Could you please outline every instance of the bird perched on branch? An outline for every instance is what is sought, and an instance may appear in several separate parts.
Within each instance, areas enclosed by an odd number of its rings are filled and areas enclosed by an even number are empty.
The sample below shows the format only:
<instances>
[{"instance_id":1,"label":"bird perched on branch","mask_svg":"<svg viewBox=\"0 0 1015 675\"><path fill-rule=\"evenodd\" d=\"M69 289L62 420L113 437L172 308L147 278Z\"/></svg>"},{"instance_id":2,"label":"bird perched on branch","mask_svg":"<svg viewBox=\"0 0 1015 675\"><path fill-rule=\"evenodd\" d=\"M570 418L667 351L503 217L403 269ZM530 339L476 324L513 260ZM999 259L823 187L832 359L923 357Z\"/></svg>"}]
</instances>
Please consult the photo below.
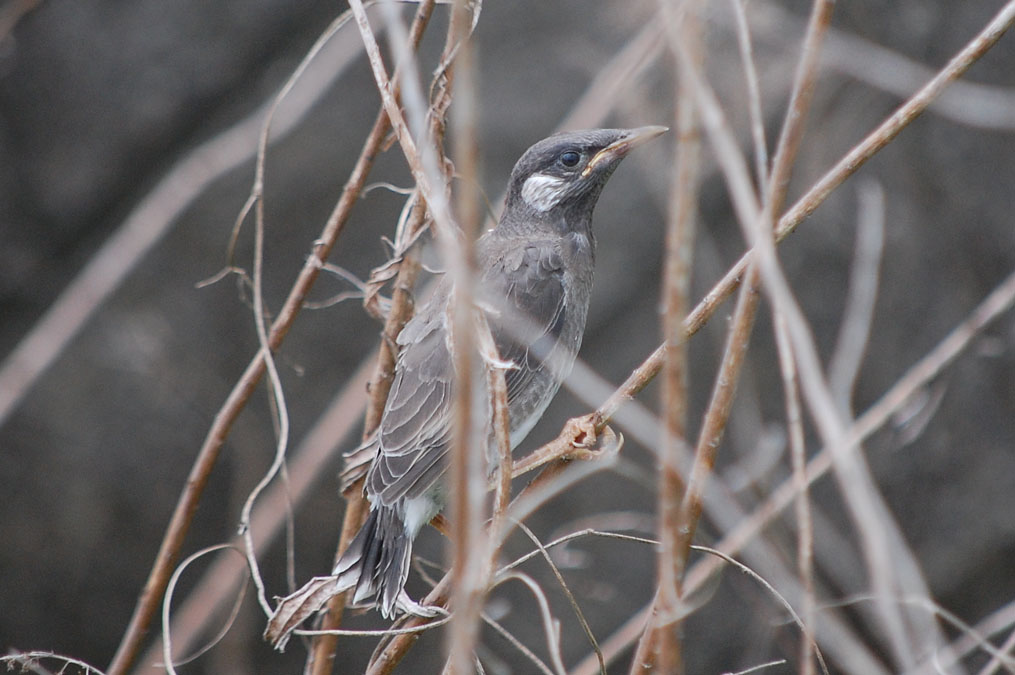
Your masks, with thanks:
<instances>
[{"instance_id":1,"label":"bird perched on branch","mask_svg":"<svg viewBox=\"0 0 1015 675\"><path fill-rule=\"evenodd\" d=\"M652 126L633 129L599 129L560 133L536 143L523 154L512 171L504 210L498 224L475 243L478 280L476 296L485 311L501 360L512 364L506 371L511 447L517 446L540 418L572 365L582 339L592 286L595 246L592 213L605 183L630 150L666 131L665 127ZM412 544L420 529L442 511L447 493L443 479L452 435L451 409L456 376L450 350L449 305L453 296L452 279L447 276L397 338L400 351L391 388L377 433L361 451L373 458L366 475L365 492L370 504L369 517L334 568L332 593L353 589L353 605L375 605L386 618L398 612L433 614L409 598L404 589L409 568ZM487 459L497 455L487 447ZM518 326L535 327L526 332Z\"/></svg>"}]
</instances>

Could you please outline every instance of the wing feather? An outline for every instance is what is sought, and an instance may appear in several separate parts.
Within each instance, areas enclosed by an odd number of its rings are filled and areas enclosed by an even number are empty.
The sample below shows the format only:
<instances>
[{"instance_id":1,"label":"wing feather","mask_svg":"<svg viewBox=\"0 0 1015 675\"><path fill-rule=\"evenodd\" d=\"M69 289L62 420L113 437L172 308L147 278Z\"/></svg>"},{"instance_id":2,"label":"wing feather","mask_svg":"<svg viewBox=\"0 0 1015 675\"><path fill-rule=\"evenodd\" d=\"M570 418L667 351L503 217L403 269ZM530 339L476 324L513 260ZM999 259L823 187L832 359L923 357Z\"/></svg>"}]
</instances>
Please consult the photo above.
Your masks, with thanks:
<instances>
[{"instance_id":1,"label":"wing feather","mask_svg":"<svg viewBox=\"0 0 1015 675\"><path fill-rule=\"evenodd\" d=\"M406 496L418 496L433 484L435 479L424 485L419 480L430 466L442 459L447 452L449 423L448 414L453 376L453 364L448 346L444 314L448 293L443 283L431 301L406 326L397 339L403 346L396 367L396 373L381 421L378 438L378 453L367 475L367 493L387 506Z\"/></svg>"},{"instance_id":2,"label":"wing feather","mask_svg":"<svg viewBox=\"0 0 1015 675\"><path fill-rule=\"evenodd\" d=\"M528 392L533 379L544 369L543 361L563 331L566 317L566 303L564 265L559 249L550 242L538 242L510 250L498 264L491 267L491 280L501 280L500 296L508 307L502 319L491 322L500 357L513 363L517 366L505 372L509 405ZM517 324L518 315L530 321L530 328L520 336ZM496 307L496 296L493 301Z\"/></svg>"},{"instance_id":3,"label":"wing feather","mask_svg":"<svg viewBox=\"0 0 1015 675\"><path fill-rule=\"evenodd\" d=\"M453 362L448 344L445 314L450 291L449 283L445 280L432 299L404 328L397 341L403 348L398 360L395 377L381 422L378 438L378 453L367 476L367 493L385 505L424 494L439 480L445 469L450 440L450 407L453 395ZM482 282L482 293L494 308L500 307L506 311L492 311L490 318L491 327L501 358L517 365L506 372L509 405L523 396L531 396L529 388L534 378L545 369L542 360L563 331L566 315L564 265L558 248L548 241L513 246L505 245L500 252L481 250L481 264L486 270ZM519 340L517 327L510 329L507 324L521 315L536 329Z\"/></svg>"}]
</instances>

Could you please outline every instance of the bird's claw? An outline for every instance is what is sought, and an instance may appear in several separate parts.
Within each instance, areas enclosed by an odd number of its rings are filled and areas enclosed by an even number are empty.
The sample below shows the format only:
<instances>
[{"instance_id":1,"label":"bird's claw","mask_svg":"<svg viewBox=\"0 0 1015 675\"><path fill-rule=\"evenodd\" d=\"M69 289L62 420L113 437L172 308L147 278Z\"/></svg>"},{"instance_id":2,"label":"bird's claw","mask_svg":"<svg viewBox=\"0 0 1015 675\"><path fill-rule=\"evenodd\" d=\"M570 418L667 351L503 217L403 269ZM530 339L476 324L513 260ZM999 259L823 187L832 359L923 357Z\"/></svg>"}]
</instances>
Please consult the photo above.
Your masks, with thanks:
<instances>
[{"instance_id":1,"label":"bird's claw","mask_svg":"<svg viewBox=\"0 0 1015 675\"><path fill-rule=\"evenodd\" d=\"M421 604L411 599L403 589L400 593L396 602L396 608L398 612L409 615L424 618L433 618L439 616L447 616L448 612L445 608L434 605L429 606Z\"/></svg>"},{"instance_id":2,"label":"bird's claw","mask_svg":"<svg viewBox=\"0 0 1015 675\"><path fill-rule=\"evenodd\" d=\"M603 423L601 418L598 414L594 413L581 418L575 418L569 421L569 430L573 435L571 444L573 449L566 457L573 460L586 460L601 459L607 456L615 455L623 444L623 435L618 435L608 426L602 426L602 431L597 433L597 428Z\"/></svg>"},{"instance_id":3,"label":"bird's claw","mask_svg":"<svg viewBox=\"0 0 1015 675\"><path fill-rule=\"evenodd\" d=\"M567 435L571 440L571 446L578 452L589 450L597 445L598 437L597 427L601 419L598 414L594 413L582 417L572 418L566 423Z\"/></svg>"}]
</instances>

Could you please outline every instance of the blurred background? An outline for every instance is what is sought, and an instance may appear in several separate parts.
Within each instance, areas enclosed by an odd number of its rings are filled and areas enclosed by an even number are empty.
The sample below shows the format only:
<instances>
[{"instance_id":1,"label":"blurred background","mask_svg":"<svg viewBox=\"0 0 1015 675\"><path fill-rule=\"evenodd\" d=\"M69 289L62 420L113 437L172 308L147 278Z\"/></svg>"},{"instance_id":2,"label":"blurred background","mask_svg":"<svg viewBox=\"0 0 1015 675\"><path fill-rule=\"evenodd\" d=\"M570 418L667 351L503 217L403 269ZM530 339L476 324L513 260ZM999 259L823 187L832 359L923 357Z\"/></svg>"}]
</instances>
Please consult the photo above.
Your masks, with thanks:
<instances>
[{"instance_id":1,"label":"blurred background","mask_svg":"<svg viewBox=\"0 0 1015 675\"><path fill-rule=\"evenodd\" d=\"M248 293L234 278L197 288L225 265L231 228L250 190L255 165L249 155L200 189L138 260L110 257L106 270L128 264L125 277L0 423L0 649L51 649L105 668L122 635L195 455L219 407L258 348ZM342 8L337 3L54 0L5 0L0 12L0 359L6 359L126 221L155 228L164 210L135 211L183 161L252 114L254 131L217 147L213 159L252 152L263 107ZM832 355L842 325L863 191L883 191L884 247L870 336L852 404L864 411L1015 268L1015 36L1008 35L969 72L966 87L923 115L820 207L779 250L824 359ZM884 428L864 446L879 486L938 603L972 625L1015 601L1015 314L1007 312L923 392L909 419ZM674 61L656 29L658 2L486 2L476 28L481 183L495 211L512 165L526 147L561 126L673 124ZM898 0L838 5L789 198L793 201L988 23L1002 3ZM271 146L266 167L265 301L276 311L337 199L380 103L352 24L334 37L323 64L338 77L293 129ZM659 292L674 134L634 152L611 180L596 210L597 284L581 357L608 381L618 385L661 341ZM302 313L278 355L296 448L376 346L381 325L351 300ZM766 672L796 672L798 634L776 602L748 577L730 573L717 580L685 627L687 672L717 674L784 657L789 663ZM782 390L767 308L759 316L745 375L720 455L718 474L747 511L789 475ZM589 525L653 534L656 482L653 454L628 437L619 462L552 501L528 522L543 540ZM603 641L652 599L656 561L649 545L583 539L556 559L598 638ZM243 500L271 463L275 438L264 384L228 438L187 540L185 554L234 537ZM815 486L819 605L849 625L885 673L896 667L863 602L824 607L870 591L858 542L832 478ZM748 2L770 145L779 130L809 7L808 2ZM294 515L296 585L330 568L344 506L337 489L340 456L327 460ZM265 618L249 593L223 642L180 672L296 673L306 656L298 640L279 656L260 640ZM692 300L698 300L746 250L722 181L708 158L701 196ZM330 261L362 278L384 261L404 197L378 188L359 201ZM716 2L706 15L707 72L745 149L750 147L744 79L728 2ZM728 302L691 342L691 430L699 428L733 305ZM509 584L493 594L489 610L535 652L546 654L532 596ZM562 622L565 663L573 667L591 650L547 567L534 560L524 569L542 583ZM527 450L555 437L565 420L590 408L563 391L525 444ZM490 672L532 672L533 665L490 630L479 654ZM286 594L285 549L278 539L261 558L269 596ZM434 672L441 666L441 636L435 632L410 653L403 672ZM448 12L439 6L420 53L425 81L438 60ZM335 672L360 672L376 642L358 637L343 641ZM397 145L380 158L369 182L412 184ZM789 515L764 535L792 567L795 524ZM311 296L321 302L351 288L346 281L323 274ZM182 602L213 560L206 557L183 576L176 597ZM339 451L355 447L361 424L356 416L333 442ZM253 238L249 228L240 234L235 263L249 269ZM440 562L440 535L425 532L418 552ZM712 544L723 530L706 515L697 541ZM505 550L505 560L531 550L531 542L516 536ZM646 407L658 409L657 386L639 396ZM376 616L364 615L350 625L380 627ZM855 665L833 660L833 672L860 672ZM422 596L426 584L414 573L409 591ZM630 651L612 667L626 673Z\"/></svg>"}]
</instances>

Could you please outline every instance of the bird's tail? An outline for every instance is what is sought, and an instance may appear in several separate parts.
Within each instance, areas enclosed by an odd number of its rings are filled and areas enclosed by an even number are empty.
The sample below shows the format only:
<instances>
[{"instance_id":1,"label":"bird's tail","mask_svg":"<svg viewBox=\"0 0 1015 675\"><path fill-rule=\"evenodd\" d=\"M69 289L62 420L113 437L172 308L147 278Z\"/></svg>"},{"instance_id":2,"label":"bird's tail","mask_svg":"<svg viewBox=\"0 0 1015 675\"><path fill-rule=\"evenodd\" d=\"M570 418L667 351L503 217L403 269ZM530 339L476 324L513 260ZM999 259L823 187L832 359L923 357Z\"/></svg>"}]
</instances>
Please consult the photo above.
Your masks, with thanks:
<instances>
[{"instance_id":1,"label":"bird's tail","mask_svg":"<svg viewBox=\"0 0 1015 675\"><path fill-rule=\"evenodd\" d=\"M392 618L397 611L413 611L418 605L409 599L404 590L410 563L412 539L396 509L383 506L378 506L372 509L367 520L336 565L334 575L338 576L338 590L355 589L353 595L353 605L372 605L377 607L385 618Z\"/></svg>"}]
</instances>

